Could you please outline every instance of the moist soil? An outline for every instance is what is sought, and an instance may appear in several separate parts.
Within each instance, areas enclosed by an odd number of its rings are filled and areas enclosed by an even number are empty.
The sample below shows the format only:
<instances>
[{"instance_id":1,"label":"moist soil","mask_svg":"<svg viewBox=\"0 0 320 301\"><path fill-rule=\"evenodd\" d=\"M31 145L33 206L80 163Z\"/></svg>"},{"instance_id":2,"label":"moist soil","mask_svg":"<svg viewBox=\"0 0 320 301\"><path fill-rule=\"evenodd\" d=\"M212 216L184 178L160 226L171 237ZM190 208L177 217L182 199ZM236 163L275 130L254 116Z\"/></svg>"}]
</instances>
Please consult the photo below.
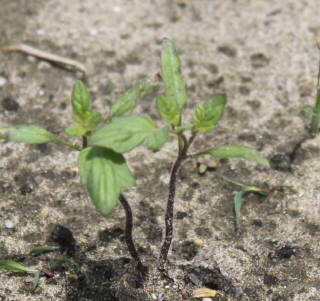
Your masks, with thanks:
<instances>
[{"instance_id":1,"label":"moist soil","mask_svg":"<svg viewBox=\"0 0 320 301\"><path fill-rule=\"evenodd\" d=\"M124 239L124 213L120 205L106 218L98 214L80 183L77 168L77 154L57 144L27 145L1 141L0 154L0 258L14 260L36 269L46 270L35 291L31 294L33 275L16 272L0 271L0 300L96 300L137 301L152 300L171 301L190 300L194 289L205 287L219 291L212 300L320 300L319 256L320 174L320 136L311 139L308 132L311 117L301 111L301 106L313 104L315 98L318 57L316 43L320 30L317 0L252 1L248 0L231 1L188 1L150 0L120 1L2 0L0 14L0 45L14 45L22 43L82 62L88 70L86 75L18 52L0 52L0 127L22 124L37 124L65 138L63 129L71 124L70 95L74 81L81 79L86 83L95 109L106 115L110 104L141 78L159 72L159 57L164 36L172 39L180 56L188 94L184 120L190 122L196 101L203 101L215 93L227 93L228 102L222 119L212 132L201 135L194 143L193 150L229 143L247 145L257 149L273 163L270 169L237 159L217 161L216 171L241 182L269 189L278 185L289 185L296 189L296 193L287 190L275 191L266 197L253 194L245 195L241 210L241 228L236 234L233 200L239 188L216 177L212 171L198 175L196 161L187 161L180 170L175 207L174 238L169 256L168 279L158 272L157 260L164 232L164 217L170 169L178 148L173 138L156 154L142 146L127 154L128 163L137 180L137 186L124 191L134 211L134 238L143 261L148 268L148 276L143 286L128 253ZM160 89L144 98L133 113L149 113L159 126L163 124L156 110L156 95L164 91ZM32 248L41 245L55 245L60 247L54 252L37 255L27 255Z\"/></svg>"}]
</instances>

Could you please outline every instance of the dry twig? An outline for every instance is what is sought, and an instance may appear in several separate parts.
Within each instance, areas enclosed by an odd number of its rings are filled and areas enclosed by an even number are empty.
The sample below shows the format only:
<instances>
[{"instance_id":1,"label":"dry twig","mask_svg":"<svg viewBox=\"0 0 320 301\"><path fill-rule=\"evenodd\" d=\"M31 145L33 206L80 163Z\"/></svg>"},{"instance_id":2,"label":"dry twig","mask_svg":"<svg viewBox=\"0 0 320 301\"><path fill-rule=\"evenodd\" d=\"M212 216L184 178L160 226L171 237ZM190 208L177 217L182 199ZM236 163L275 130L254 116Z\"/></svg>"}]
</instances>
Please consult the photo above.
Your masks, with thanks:
<instances>
[{"instance_id":1,"label":"dry twig","mask_svg":"<svg viewBox=\"0 0 320 301\"><path fill-rule=\"evenodd\" d=\"M74 60L56 55L45 51L40 50L30 46L23 44L18 45L0 46L0 50L7 51L19 51L27 54L33 56L37 57L41 59L56 63L57 64L65 66L69 66L76 69L86 73L87 71L84 65Z\"/></svg>"}]
</instances>

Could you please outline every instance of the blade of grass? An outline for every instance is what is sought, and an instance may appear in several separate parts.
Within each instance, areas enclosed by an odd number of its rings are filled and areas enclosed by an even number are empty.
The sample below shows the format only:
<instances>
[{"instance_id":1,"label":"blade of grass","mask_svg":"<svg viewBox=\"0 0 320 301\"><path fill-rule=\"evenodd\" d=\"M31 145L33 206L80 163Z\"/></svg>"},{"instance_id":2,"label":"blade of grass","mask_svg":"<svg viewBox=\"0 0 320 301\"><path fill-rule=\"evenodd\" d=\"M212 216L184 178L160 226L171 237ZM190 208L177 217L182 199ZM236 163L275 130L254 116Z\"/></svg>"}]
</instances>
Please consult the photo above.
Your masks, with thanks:
<instances>
[{"instance_id":1,"label":"blade of grass","mask_svg":"<svg viewBox=\"0 0 320 301\"><path fill-rule=\"evenodd\" d=\"M29 253L29 255L45 253L45 252L49 252L54 251L60 248L57 246L38 246L40 247L36 247L32 249Z\"/></svg>"},{"instance_id":2,"label":"blade of grass","mask_svg":"<svg viewBox=\"0 0 320 301\"><path fill-rule=\"evenodd\" d=\"M34 279L33 284L31 291L32 294L36 289L38 285L40 277L40 271L36 271L34 275Z\"/></svg>"},{"instance_id":3,"label":"blade of grass","mask_svg":"<svg viewBox=\"0 0 320 301\"><path fill-rule=\"evenodd\" d=\"M240 223L240 213L241 205L243 198L243 191L238 191L235 196L234 199L234 207L236 218L236 225L237 229L239 229Z\"/></svg>"},{"instance_id":4,"label":"blade of grass","mask_svg":"<svg viewBox=\"0 0 320 301\"><path fill-rule=\"evenodd\" d=\"M36 271L20 264L20 263L10 260L0 260L0 269L10 270L15 271L22 271L30 273L35 273Z\"/></svg>"}]
</instances>

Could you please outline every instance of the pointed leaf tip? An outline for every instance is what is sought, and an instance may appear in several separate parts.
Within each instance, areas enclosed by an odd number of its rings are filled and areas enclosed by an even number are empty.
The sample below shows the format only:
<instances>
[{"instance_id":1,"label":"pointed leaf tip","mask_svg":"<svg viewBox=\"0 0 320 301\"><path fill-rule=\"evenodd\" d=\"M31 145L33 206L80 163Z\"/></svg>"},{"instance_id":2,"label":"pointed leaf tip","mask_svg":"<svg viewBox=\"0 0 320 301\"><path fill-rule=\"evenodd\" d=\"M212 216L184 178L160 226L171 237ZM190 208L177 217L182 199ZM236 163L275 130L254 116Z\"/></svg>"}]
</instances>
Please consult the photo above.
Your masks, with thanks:
<instances>
[{"instance_id":1,"label":"pointed leaf tip","mask_svg":"<svg viewBox=\"0 0 320 301\"><path fill-rule=\"evenodd\" d=\"M169 110L172 111L174 106L178 114L179 123L180 125L181 113L186 101L186 94L185 85L180 69L181 64L178 55L176 54L173 42L168 39L164 39L164 48L161 55L161 76L163 80L165 87L165 93L166 101L171 103L170 107L173 107ZM168 103L165 105L168 107ZM167 121L167 119L163 116ZM159 109L159 103L158 106Z\"/></svg>"}]
</instances>

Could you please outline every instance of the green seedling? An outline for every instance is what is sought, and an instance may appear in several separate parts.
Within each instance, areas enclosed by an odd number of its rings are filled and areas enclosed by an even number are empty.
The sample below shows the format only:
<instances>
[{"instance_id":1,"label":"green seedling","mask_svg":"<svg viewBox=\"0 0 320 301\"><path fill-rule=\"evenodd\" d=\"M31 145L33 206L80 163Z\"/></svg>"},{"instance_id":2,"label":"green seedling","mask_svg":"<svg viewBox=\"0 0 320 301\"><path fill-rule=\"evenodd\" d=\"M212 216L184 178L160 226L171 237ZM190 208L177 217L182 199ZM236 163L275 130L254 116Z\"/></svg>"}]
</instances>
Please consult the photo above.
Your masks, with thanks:
<instances>
[{"instance_id":1,"label":"green seedling","mask_svg":"<svg viewBox=\"0 0 320 301\"><path fill-rule=\"evenodd\" d=\"M314 106L306 105L302 107L302 110L307 113L312 115L311 128L311 134L312 136L316 136L318 134L320 125L320 60L319 63L318 67L317 86L317 92L316 96L315 105ZM320 45L318 42L317 46L320 51Z\"/></svg>"},{"instance_id":2,"label":"green seedling","mask_svg":"<svg viewBox=\"0 0 320 301\"><path fill-rule=\"evenodd\" d=\"M204 175L207 171L208 170L216 168L217 164L216 165L216 160L211 157L212 156L207 154L202 157L198 158L197 162L198 172L200 175Z\"/></svg>"},{"instance_id":3,"label":"green seedling","mask_svg":"<svg viewBox=\"0 0 320 301\"><path fill-rule=\"evenodd\" d=\"M64 263L69 263L73 265L79 272L80 268L79 264L72 259L64 256L59 256L54 262L50 269L45 269L37 270L31 269L26 266L26 260L24 265L17 262L10 260L0 260L0 269L11 271L23 272L30 273L34 273L34 279L33 284L31 290L32 294L34 292L38 285L41 274L49 277L53 277L54 269L60 266ZM57 246L39 246L32 249L28 254L29 256L33 255L37 255L58 250L60 248Z\"/></svg>"},{"instance_id":4,"label":"green seedling","mask_svg":"<svg viewBox=\"0 0 320 301\"><path fill-rule=\"evenodd\" d=\"M3 270L22 272L30 273L34 274L34 279L33 284L31 290L31 292L34 292L37 287L39 281L40 275L40 271L31 269L17 262L10 260L0 260L0 269L5 269Z\"/></svg>"},{"instance_id":5,"label":"green seedling","mask_svg":"<svg viewBox=\"0 0 320 301\"><path fill-rule=\"evenodd\" d=\"M145 79L138 83L111 105L108 116L103 119L100 113L90 109L90 95L82 82L78 81L74 86L71 99L75 123L68 127L65 131L67 135L82 137L82 145L74 145L40 127L32 125L25 125L0 129L0 136L10 141L32 143L39 143L54 142L59 143L79 152L78 164L81 181L87 188L90 198L97 209L102 215L106 216L111 213L119 201L125 210L126 218L125 234L127 246L142 276L145 274L145 269L136 250L132 236L133 221L131 207L122 191L124 187L130 187L135 185L135 179L128 166L124 155L144 142L149 150L157 152L166 142L170 134L175 136L177 141L177 156L171 169L168 191L169 189L165 218L165 237L160 250L159 263L160 270L165 271L167 264L167 257L173 237L173 227L174 205L178 172L181 165L185 160L207 156L211 158L242 158L254 161L269 168L269 162L255 150L247 146L235 145L221 145L198 151L194 153L189 153L190 147L197 136L213 129L222 116L226 100L226 94L217 94L209 98L203 103L196 104L192 123L183 123L183 109L187 100L184 80L180 71L180 60L175 51L173 42L165 38L164 47L161 56L161 76L165 90L163 94L158 96L156 104L158 110L165 123L162 127L157 127L151 117L145 114L133 115L128 112L137 104L139 99L160 83L151 77Z\"/></svg>"},{"instance_id":6,"label":"green seedling","mask_svg":"<svg viewBox=\"0 0 320 301\"><path fill-rule=\"evenodd\" d=\"M29 255L34 255L43 254L43 253L55 251L59 249L59 247L57 246L38 246L40 247L36 247L32 249L29 253Z\"/></svg>"},{"instance_id":7,"label":"green seedling","mask_svg":"<svg viewBox=\"0 0 320 301\"><path fill-rule=\"evenodd\" d=\"M240 212L244 194L249 193L256 193L262 196L267 196L272 194L276 191L283 190L288 190L294 193L298 192L291 186L280 184L267 189L265 189L255 186L251 185L247 185L234 180L221 174L217 172L214 172L215 175L226 182L240 187L242 189L241 190L237 192L234 198L234 206L236 227L236 231L238 232L240 228Z\"/></svg>"}]
</instances>

